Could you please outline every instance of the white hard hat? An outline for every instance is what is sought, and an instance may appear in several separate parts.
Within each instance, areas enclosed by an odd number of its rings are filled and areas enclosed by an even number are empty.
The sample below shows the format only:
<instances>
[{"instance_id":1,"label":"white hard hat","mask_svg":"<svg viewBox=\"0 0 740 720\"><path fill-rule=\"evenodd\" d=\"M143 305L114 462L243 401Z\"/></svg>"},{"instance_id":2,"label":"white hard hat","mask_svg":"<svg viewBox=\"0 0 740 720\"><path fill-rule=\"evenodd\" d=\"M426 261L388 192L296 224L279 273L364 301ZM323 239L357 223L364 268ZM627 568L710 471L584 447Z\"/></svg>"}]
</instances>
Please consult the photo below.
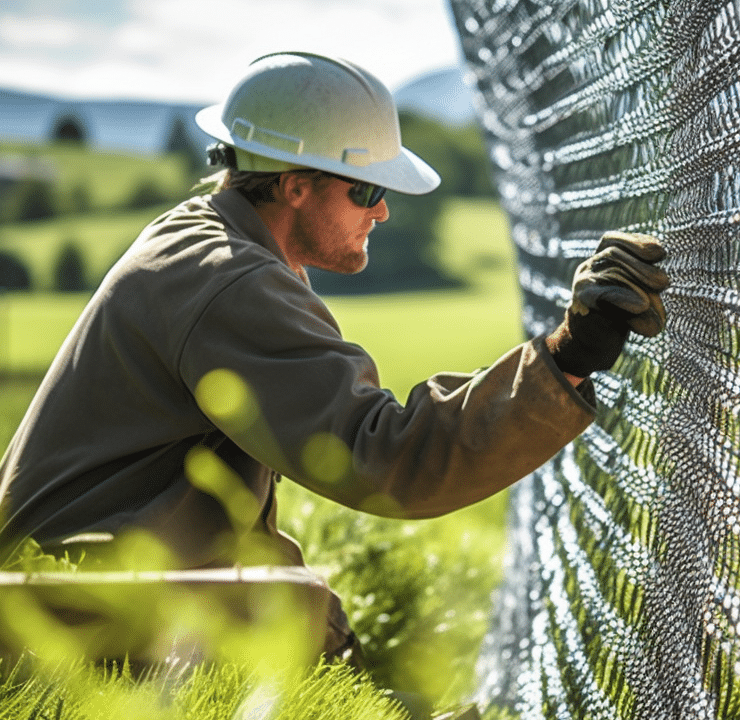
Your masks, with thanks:
<instances>
[{"instance_id":1,"label":"white hard hat","mask_svg":"<svg viewBox=\"0 0 740 720\"><path fill-rule=\"evenodd\" d=\"M235 87L225 103L205 108L196 114L196 122L207 134L235 149L238 169L265 172L281 172L298 168L314 168L385 187L402 193L416 195L432 192L440 183L440 177L429 165L402 145L397 111L392 96L383 83L370 73L347 61L303 52L267 54L253 62L246 77Z\"/></svg>"}]
</instances>

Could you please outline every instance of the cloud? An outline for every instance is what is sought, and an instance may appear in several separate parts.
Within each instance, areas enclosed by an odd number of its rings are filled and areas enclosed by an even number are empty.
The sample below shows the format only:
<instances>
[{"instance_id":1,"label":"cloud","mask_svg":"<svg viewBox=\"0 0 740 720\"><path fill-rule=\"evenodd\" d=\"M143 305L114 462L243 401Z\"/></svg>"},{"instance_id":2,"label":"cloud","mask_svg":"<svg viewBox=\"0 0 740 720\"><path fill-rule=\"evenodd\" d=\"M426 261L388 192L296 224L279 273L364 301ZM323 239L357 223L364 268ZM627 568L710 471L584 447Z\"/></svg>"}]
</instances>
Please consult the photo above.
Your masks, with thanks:
<instances>
[{"instance_id":1,"label":"cloud","mask_svg":"<svg viewBox=\"0 0 740 720\"><path fill-rule=\"evenodd\" d=\"M24 15L5 13L0 18L0 46L21 55L25 53L35 53L40 58L46 54L59 55L73 51L77 56L79 47L96 47L100 36L99 29L95 24L71 18L61 18L53 16L37 15L28 16Z\"/></svg>"},{"instance_id":2,"label":"cloud","mask_svg":"<svg viewBox=\"0 0 740 720\"><path fill-rule=\"evenodd\" d=\"M74 95L112 95L209 102L222 99L255 58L274 51L296 49L338 55L354 61L378 75L391 88L427 70L448 66L458 61L458 47L445 0L287 0L146 0L130 0L125 13L108 14L96 24L90 14L40 17L15 11L0 18L0 85L14 84L8 70L12 66L24 85L37 89L50 82L58 93Z\"/></svg>"},{"instance_id":3,"label":"cloud","mask_svg":"<svg viewBox=\"0 0 740 720\"><path fill-rule=\"evenodd\" d=\"M72 44L79 33L78 25L71 21L61 21L56 18L15 16L6 14L0 18L0 39L3 43L20 48L64 48Z\"/></svg>"}]
</instances>

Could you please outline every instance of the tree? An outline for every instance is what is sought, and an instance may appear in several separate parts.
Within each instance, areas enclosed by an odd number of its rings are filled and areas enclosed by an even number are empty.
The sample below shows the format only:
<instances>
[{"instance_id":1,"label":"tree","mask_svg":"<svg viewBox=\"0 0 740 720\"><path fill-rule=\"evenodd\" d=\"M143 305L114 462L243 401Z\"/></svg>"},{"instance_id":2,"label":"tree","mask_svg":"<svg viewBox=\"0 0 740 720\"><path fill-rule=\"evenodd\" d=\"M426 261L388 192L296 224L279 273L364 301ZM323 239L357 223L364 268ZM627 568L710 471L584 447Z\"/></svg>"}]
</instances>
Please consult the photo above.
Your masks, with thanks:
<instances>
[{"instance_id":1,"label":"tree","mask_svg":"<svg viewBox=\"0 0 740 720\"><path fill-rule=\"evenodd\" d=\"M183 120L179 117L175 117L172 124L169 137L165 147L165 153L171 153L178 154L184 157L189 171L195 173L201 173L206 163L205 153L199 150L192 139Z\"/></svg>"},{"instance_id":2,"label":"tree","mask_svg":"<svg viewBox=\"0 0 740 720\"><path fill-rule=\"evenodd\" d=\"M84 144L87 140L87 132L82 121L77 116L62 116L56 121L52 134L52 139Z\"/></svg>"},{"instance_id":3,"label":"tree","mask_svg":"<svg viewBox=\"0 0 740 720\"><path fill-rule=\"evenodd\" d=\"M389 220L375 228L370 237L368 266L358 275L342 275L325 271L311 270L310 275L313 288L320 294L361 294L459 286L462 281L449 275L444 269L437 254L438 238L436 228L444 198L437 193L415 196L389 192L386 196L390 212Z\"/></svg>"},{"instance_id":4,"label":"tree","mask_svg":"<svg viewBox=\"0 0 740 720\"><path fill-rule=\"evenodd\" d=\"M0 251L0 290L27 291L31 289L31 280L29 271L21 261L10 253Z\"/></svg>"},{"instance_id":5,"label":"tree","mask_svg":"<svg viewBox=\"0 0 740 720\"><path fill-rule=\"evenodd\" d=\"M163 190L158 182L152 178L144 178L134 190L125 207L131 209L142 209L163 203L170 200L169 195Z\"/></svg>"},{"instance_id":6,"label":"tree","mask_svg":"<svg viewBox=\"0 0 740 720\"><path fill-rule=\"evenodd\" d=\"M82 253L73 241L68 241L61 250L54 269L54 289L60 292L81 292L89 289L84 259Z\"/></svg>"},{"instance_id":7,"label":"tree","mask_svg":"<svg viewBox=\"0 0 740 720\"><path fill-rule=\"evenodd\" d=\"M8 221L28 221L48 219L57 215L57 202L51 182L42 179L30 178L18 182L8 196L3 213Z\"/></svg>"},{"instance_id":8,"label":"tree","mask_svg":"<svg viewBox=\"0 0 740 720\"><path fill-rule=\"evenodd\" d=\"M479 128L473 124L467 126L450 128L435 120L408 111L399 113L399 118L404 145L417 154L435 168L442 178L442 184L436 193L444 195L473 196L496 196L489 175L489 165L483 140Z\"/></svg>"}]
</instances>

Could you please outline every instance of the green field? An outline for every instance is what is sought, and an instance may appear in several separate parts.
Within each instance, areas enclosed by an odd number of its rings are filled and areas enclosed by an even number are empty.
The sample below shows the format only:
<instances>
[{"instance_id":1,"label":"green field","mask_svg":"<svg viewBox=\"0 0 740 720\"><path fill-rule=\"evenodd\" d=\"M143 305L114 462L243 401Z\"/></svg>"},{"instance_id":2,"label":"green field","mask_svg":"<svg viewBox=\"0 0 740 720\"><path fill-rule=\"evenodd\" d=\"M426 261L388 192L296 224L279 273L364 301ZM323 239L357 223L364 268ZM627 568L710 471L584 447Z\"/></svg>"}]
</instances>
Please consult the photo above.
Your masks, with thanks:
<instances>
[{"instance_id":1,"label":"green field","mask_svg":"<svg viewBox=\"0 0 740 720\"><path fill-rule=\"evenodd\" d=\"M51 220L6 225L0 234L3 250L10 252L21 260L30 268L33 287L43 292L53 289L53 265L64 245L73 244L84 254L90 279L98 281L136 237L144 226L158 215L158 209L149 208L137 211L92 213L65 216ZM169 206L162 206L162 210Z\"/></svg>"},{"instance_id":2,"label":"green field","mask_svg":"<svg viewBox=\"0 0 740 720\"><path fill-rule=\"evenodd\" d=\"M41 173L52 177L62 209L74 195L81 193L85 195L85 204L93 211L106 211L120 207L128 201L139 187L153 182L166 195L179 195L185 191L184 178L188 176L186 159L181 156L173 155L144 156L110 152L91 151L83 145L61 142L39 145L27 145L0 141L0 155L8 162L20 162Z\"/></svg>"}]
</instances>

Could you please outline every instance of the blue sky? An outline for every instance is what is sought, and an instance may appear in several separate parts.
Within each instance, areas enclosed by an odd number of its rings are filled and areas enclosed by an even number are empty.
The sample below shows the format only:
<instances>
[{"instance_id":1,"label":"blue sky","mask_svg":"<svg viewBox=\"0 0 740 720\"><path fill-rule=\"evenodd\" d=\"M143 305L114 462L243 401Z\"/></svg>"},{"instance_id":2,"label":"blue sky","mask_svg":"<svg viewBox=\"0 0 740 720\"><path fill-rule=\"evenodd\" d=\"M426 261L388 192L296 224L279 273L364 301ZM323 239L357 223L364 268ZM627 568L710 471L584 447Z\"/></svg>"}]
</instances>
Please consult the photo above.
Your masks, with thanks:
<instances>
[{"instance_id":1,"label":"blue sky","mask_svg":"<svg viewBox=\"0 0 740 720\"><path fill-rule=\"evenodd\" d=\"M2 0L0 7L0 86L77 97L136 97L167 100L206 102L220 101L243 75L248 64L259 55L281 50L303 50L333 54L350 59L375 73L392 89L424 72L459 63L459 42L453 26L447 0Z\"/></svg>"}]
</instances>

